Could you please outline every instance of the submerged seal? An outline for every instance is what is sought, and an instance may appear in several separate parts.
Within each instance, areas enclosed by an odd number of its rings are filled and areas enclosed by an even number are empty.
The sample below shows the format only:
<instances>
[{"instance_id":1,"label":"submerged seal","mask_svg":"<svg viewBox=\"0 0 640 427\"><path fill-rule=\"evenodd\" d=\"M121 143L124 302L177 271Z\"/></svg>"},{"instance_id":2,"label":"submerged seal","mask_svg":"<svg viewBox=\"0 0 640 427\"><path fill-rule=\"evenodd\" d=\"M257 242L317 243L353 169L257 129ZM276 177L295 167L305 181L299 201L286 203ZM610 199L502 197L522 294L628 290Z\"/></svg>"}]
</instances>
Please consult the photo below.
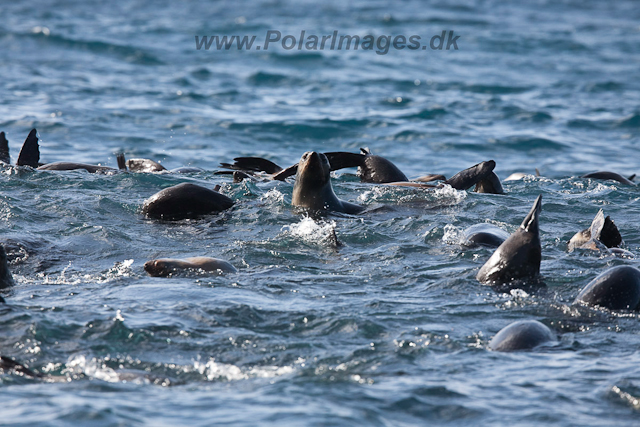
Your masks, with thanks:
<instances>
[{"instance_id":1,"label":"submerged seal","mask_svg":"<svg viewBox=\"0 0 640 427\"><path fill-rule=\"evenodd\" d=\"M142 209L142 213L148 217L157 219L176 220L196 217L222 211L231 207L234 203L232 199L216 191L190 183L183 183L164 189L147 199L144 203Z\"/></svg>"},{"instance_id":2,"label":"submerged seal","mask_svg":"<svg viewBox=\"0 0 640 427\"><path fill-rule=\"evenodd\" d=\"M149 261L144 264L145 271L150 275L156 277L166 277L178 272L186 270L201 270L209 272L220 272L233 273L238 272L236 268L228 262L223 260L209 257L192 257L182 259L163 258Z\"/></svg>"},{"instance_id":3,"label":"submerged seal","mask_svg":"<svg viewBox=\"0 0 640 427\"><path fill-rule=\"evenodd\" d=\"M489 348L494 351L509 352L507 351L529 350L547 342L552 342L557 340L556 336L547 326L536 320L525 320L512 323L499 331L489 343Z\"/></svg>"},{"instance_id":4,"label":"submerged seal","mask_svg":"<svg viewBox=\"0 0 640 427\"><path fill-rule=\"evenodd\" d=\"M119 169L124 171L128 170L132 172L159 172L164 171L167 169L160 164L150 159L136 158L125 160L125 155L121 153L116 156L118 164Z\"/></svg>"},{"instance_id":5,"label":"submerged seal","mask_svg":"<svg viewBox=\"0 0 640 427\"><path fill-rule=\"evenodd\" d=\"M541 209L541 194L535 201L529 213L525 218L520 227L503 242L478 272L476 277L481 283L496 285L501 289L511 289L510 283L514 281L538 279L541 260L541 247L538 220Z\"/></svg>"},{"instance_id":6,"label":"submerged seal","mask_svg":"<svg viewBox=\"0 0 640 427\"><path fill-rule=\"evenodd\" d=\"M576 298L574 303L582 303L593 306L600 306L612 310L621 310L640 311L640 270L634 267L624 265L611 268L599 275L585 286L580 292Z\"/></svg>"},{"instance_id":7,"label":"submerged seal","mask_svg":"<svg viewBox=\"0 0 640 427\"><path fill-rule=\"evenodd\" d=\"M361 206L340 200L335 194L331 185L330 174L330 166L327 158L324 154L316 152L306 152L302 156L298 164L295 182L292 197L292 205L317 211L331 211L352 214L356 214L361 212L365 209Z\"/></svg>"},{"instance_id":8,"label":"submerged seal","mask_svg":"<svg viewBox=\"0 0 640 427\"><path fill-rule=\"evenodd\" d=\"M85 170L90 173L107 172L116 172L116 169L110 167L104 166L73 162L53 162L37 167L37 170L63 171L78 170Z\"/></svg>"}]
</instances>

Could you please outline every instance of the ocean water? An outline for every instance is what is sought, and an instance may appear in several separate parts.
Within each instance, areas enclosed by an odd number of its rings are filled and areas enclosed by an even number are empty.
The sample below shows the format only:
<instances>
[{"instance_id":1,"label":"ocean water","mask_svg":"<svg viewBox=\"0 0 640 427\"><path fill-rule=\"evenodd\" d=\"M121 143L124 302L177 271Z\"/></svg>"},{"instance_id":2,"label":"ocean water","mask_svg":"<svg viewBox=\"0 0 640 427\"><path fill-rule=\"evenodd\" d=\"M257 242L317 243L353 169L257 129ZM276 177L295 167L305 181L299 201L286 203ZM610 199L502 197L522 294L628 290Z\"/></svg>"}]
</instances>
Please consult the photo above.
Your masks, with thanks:
<instances>
[{"instance_id":1,"label":"ocean water","mask_svg":"<svg viewBox=\"0 0 640 427\"><path fill-rule=\"evenodd\" d=\"M42 162L77 161L116 167L115 154L156 159L169 168L196 166L204 171L187 174L89 174L83 171L54 172L0 165L0 240L8 250L16 286L2 293L7 302L0 307L0 352L47 376L38 380L7 372L0 376L0 423L14 425L301 425L618 425L637 425L640 414L640 327L637 315L573 307L578 290L611 265L639 265L639 261L566 250L570 236L588 226L600 207L616 221L629 251L640 257L639 189L612 182L578 178L589 171L610 170L626 175L637 173L640 136L640 9L635 1L538 1L525 5L502 1L384 2L237 1L228 3L114 1L100 4L55 0L2 3L0 38L0 129L8 135L13 163L29 130L38 129ZM304 151L358 151L361 146L387 157L411 178L427 173L451 174L481 161L494 159L501 179L516 171L531 174L523 180L504 183L506 196L441 189L432 191L361 184L353 170L338 171L331 180L339 197L368 206L365 214L312 219L291 207L291 182L234 182L214 173L220 163L245 155L263 156L285 167L296 162ZM471 225L488 222L513 233L538 195L542 194L541 235L546 292L499 294L475 281L475 274L493 250L460 246L460 232ZM261 45L270 29L290 34L382 36L419 35L423 43L445 31L455 31L458 49L316 50L274 48L246 50L196 49L195 36L255 35ZM237 203L230 211L196 220L164 222L145 219L140 212L142 201L161 189L182 182L217 185ZM538 319L558 333L559 342L530 352L500 353L487 350L490 339L507 324L522 319ZM222 257L238 267L238 274L151 278L141 268L150 258L200 256ZM330 238L334 230L343 246L335 249Z\"/></svg>"}]
</instances>

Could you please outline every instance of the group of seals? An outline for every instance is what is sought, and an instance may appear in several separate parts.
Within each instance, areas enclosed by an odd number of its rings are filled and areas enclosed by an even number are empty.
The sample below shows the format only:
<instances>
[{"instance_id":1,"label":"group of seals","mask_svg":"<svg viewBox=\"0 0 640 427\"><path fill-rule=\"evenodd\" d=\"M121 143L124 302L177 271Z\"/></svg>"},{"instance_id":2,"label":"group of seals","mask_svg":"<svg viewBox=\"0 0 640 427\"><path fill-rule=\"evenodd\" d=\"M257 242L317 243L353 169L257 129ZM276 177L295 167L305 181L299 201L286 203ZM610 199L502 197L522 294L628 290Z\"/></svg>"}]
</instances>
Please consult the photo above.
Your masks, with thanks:
<instances>
[{"instance_id":1,"label":"group of seals","mask_svg":"<svg viewBox=\"0 0 640 427\"><path fill-rule=\"evenodd\" d=\"M368 183L435 188L423 183L439 180L455 189L467 190L475 186L475 192L498 194L504 193L500 180L494 171L495 162L491 160L479 163L456 174L448 179L441 175L427 175L412 181L388 159L372 154L365 148L359 153L337 152L321 153L313 151L304 153L298 163L285 169L268 160L255 157L234 158L235 164L221 164L233 170L234 180L252 178L255 172L267 172L273 179L282 180L295 175L291 205L313 211L358 214L366 209L362 206L340 200L332 189L330 171L357 166L360 180ZM465 244L498 247L478 272L475 279L503 291L526 285L545 286L539 279L541 252L539 229L542 196L539 195L518 229L510 235L497 227L486 224L471 227L465 231ZM182 183L162 190L144 201L141 212L151 219L176 220L197 217L223 211L232 207L235 203L232 199L218 192L219 185L213 190L191 183ZM629 266L618 266L605 271L584 287L575 299L574 304L583 304L615 310L640 311L640 270ZM496 351L526 350L556 340L556 336L546 325L534 320L514 322L496 334L489 344L489 348ZM187 270L236 273L235 267L226 261L208 257L192 257L182 259L162 258L145 262L144 269L150 276L165 277ZM577 233L569 243L569 251L577 248L600 249L618 249L623 240L613 221L600 210L589 228ZM40 163L38 140L35 129L30 132L20 153L17 164L41 170L66 170L83 169L91 173L117 170L110 167L71 162ZM166 172L166 167L150 159L125 159L123 154L117 157L119 169L134 172ZM7 264L7 255L0 244L0 289L12 286L13 280ZM634 185L631 180L610 172L599 172L582 176L597 179L612 179L627 185ZM10 358L2 357L2 368L20 370L26 375L38 376ZM4 132L0 132L0 161L10 163L8 144Z\"/></svg>"}]
</instances>

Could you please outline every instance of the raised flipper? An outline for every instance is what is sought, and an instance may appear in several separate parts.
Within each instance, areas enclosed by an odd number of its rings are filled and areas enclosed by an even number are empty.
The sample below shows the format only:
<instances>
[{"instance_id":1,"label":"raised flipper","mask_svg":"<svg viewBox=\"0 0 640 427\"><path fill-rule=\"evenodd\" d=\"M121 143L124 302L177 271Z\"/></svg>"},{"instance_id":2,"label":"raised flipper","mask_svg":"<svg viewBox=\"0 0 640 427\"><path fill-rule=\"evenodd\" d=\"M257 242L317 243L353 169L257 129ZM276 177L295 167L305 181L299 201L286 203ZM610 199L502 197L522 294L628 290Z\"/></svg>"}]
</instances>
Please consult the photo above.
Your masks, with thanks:
<instances>
[{"instance_id":1,"label":"raised flipper","mask_svg":"<svg viewBox=\"0 0 640 427\"><path fill-rule=\"evenodd\" d=\"M324 153L328 160L329 160L331 171L339 170L344 168L357 167L361 167L363 164L366 156L365 154L345 152L330 152L328 153Z\"/></svg>"},{"instance_id":2,"label":"raised flipper","mask_svg":"<svg viewBox=\"0 0 640 427\"><path fill-rule=\"evenodd\" d=\"M5 135L5 132L0 132L0 161L1 161L7 164L10 164L10 159L8 142Z\"/></svg>"},{"instance_id":3,"label":"raised flipper","mask_svg":"<svg viewBox=\"0 0 640 427\"><path fill-rule=\"evenodd\" d=\"M458 173L445 182L455 189L460 190L466 190L486 178L492 172L496 165L495 161L491 160L482 162L475 165Z\"/></svg>"},{"instance_id":4,"label":"raised flipper","mask_svg":"<svg viewBox=\"0 0 640 427\"><path fill-rule=\"evenodd\" d=\"M276 180L285 181L285 179L291 176L297 175L298 163L297 163L293 165L272 176L273 179Z\"/></svg>"},{"instance_id":5,"label":"raised flipper","mask_svg":"<svg viewBox=\"0 0 640 427\"><path fill-rule=\"evenodd\" d=\"M39 164L40 155L38 142L37 133L36 129L32 129L29 134L24 143L21 150L16 164L19 166L30 166L33 168L38 168Z\"/></svg>"},{"instance_id":6,"label":"raised flipper","mask_svg":"<svg viewBox=\"0 0 640 427\"><path fill-rule=\"evenodd\" d=\"M635 179L636 175L637 174L634 174L632 175L627 178L629 181L633 181Z\"/></svg>"},{"instance_id":7,"label":"raised flipper","mask_svg":"<svg viewBox=\"0 0 640 427\"><path fill-rule=\"evenodd\" d=\"M221 166L230 169L237 170L263 172L271 174L275 174L283 170L282 168L274 163L266 159L257 157L236 157L233 164L225 163L221 163Z\"/></svg>"},{"instance_id":8,"label":"raised flipper","mask_svg":"<svg viewBox=\"0 0 640 427\"><path fill-rule=\"evenodd\" d=\"M124 153L120 153L116 155L116 158L118 166L119 169L122 170L126 171L127 169L125 157Z\"/></svg>"}]
</instances>

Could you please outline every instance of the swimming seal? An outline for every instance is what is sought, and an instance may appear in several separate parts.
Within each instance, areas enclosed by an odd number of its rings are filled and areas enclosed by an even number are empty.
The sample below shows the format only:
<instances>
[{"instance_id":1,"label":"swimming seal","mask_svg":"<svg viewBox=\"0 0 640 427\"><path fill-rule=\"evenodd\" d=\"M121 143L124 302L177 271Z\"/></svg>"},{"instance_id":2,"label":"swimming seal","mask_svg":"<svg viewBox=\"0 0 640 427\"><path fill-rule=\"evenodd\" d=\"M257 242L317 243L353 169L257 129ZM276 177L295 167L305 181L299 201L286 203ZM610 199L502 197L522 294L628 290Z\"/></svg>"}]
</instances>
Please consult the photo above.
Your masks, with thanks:
<instances>
[{"instance_id":1,"label":"swimming seal","mask_svg":"<svg viewBox=\"0 0 640 427\"><path fill-rule=\"evenodd\" d=\"M492 171L489 175L484 178L477 183L474 191L478 193L499 194L505 194L500 180L496 173Z\"/></svg>"},{"instance_id":2,"label":"swimming seal","mask_svg":"<svg viewBox=\"0 0 640 427\"><path fill-rule=\"evenodd\" d=\"M613 180L625 185L634 186L636 185L629 179L633 179L635 176L635 174L628 179L624 177L617 173L606 171L599 171L597 172L589 173L581 176L581 178L588 178L606 180Z\"/></svg>"},{"instance_id":3,"label":"swimming seal","mask_svg":"<svg viewBox=\"0 0 640 427\"><path fill-rule=\"evenodd\" d=\"M515 172L517 173L513 173L507 177L504 181L510 181L521 180L526 177L529 176L533 176L530 174L519 172ZM536 167L535 172L535 177L540 177L541 175L538 169Z\"/></svg>"},{"instance_id":4,"label":"swimming seal","mask_svg":"<svg viewBox=\"0 0 640 427\"><path fill-rule=\"evenodd\" d=\"M7 255L3 245L0 244L0 289L8 288L14 284L13 278L9 269Z\"/></svg>"},{"instance_id":5,"label":"swimming seal","mask_svg":"<svg viewBox=\"0 0 640 427\"><path fill-rule=\"evenodd\" d=\"M116 156L119 169L124 171L139 172L146 173L155 172L159 172L166 171L166 168L160 164L152 160L148 159L136 158L125 160L125 157L123 153L121 153Z\"/></svg>"},{"instance_id":6,"label":"swimming seal","mask_svg":"<svg viewBox=\"0 0 640 427\"><path fill-rule=\"evenodd\" d=\"M55 162L51 163L48 163L41 166L37 167L37 170L62 171L81 170L85 170L90 173L107 172L116 172L116 169L110 167L73 162Z\"/></svg>"},{"instance_id":7,"label":"swimming seal","mask_svg":"<svg viewBox=\"0 0 640 427\"><path fill-rule=\"evenodd\" d=\"M474 225L464 230L464 241L463 245L468 247L485 246L498 248L509 236L509 234L495 225L483 223Z\"/></svg>"},{"instance_id":8,"label":"swimming seal","mask_svg":"<svg viewBox=\"0 0 640 427\"><path fill-rule=\"evenodd\" d=\"M541 194L535 201L529 213L525 218L520 227L513 233L500 245L489 259L480 269L476 277L479 282L491 285L496 285L499 289L509 290L515 287L510 284L515 281L530 280L537 281L541 262L541 247L538 220L541 209ZM541 283L528 283L532 285Z\"/></svg>"},{"instance_id":9,"label":"swimming seal","mask_svg":"<svg viewBox=\"0 0 640 427\"><path fill-rule=\"evenodd\" d=\"M525 320L512 323L499 331L489 343L489 348L494 351L509 352L509 351L530 350L546 342L552 342L557 340L556 336L547 326L536 320Z\"/></svg>"},{"instance_id":10,"label":"swimming seal","mask_svg":"<svg viewBox=\"0 0 640 427\"><path fill-rule=\"evenodd\" d=\"M182 259L163 258L149 261L144 264L145 271L150 275L156 277L167 277L181 271L188 270L202 270L208 272L215 272L219 271L229 273L233 273L238 272L236 268L228 262L223 260L209 257L191 257Z\"/></svg>"},{"instance_id":11,"label":"swimming seal","mask_svg":"<svg viewBox=\"0 0 640 427\"><path fill-rule=\"evenodd\" d=\"M292 197L292 205L317 211L329 211L340 212L350 214L356 214L361 212L365 209L361 206L340 200L335 194L331 185L330 174L330 166L327 158L324 154L316 152L306 152L302 156L298 164L295 182Z\"/></svg>"},{"instance_id":12,"label":"swimming seal","mask_svg":"<svg viewBox=\"0 0 640 427\"><path fill-rule=\"evenodd\" d=\"M596 277L583 288L575 299L574 303L581 303L593 306L598 306L613 310L621 310L640 311L640 270L634 267L623 265L610 268Z\"/></svg>"},{"instance_id":13,"label":"swimming seal","mask_svg":"<svg viewBox=\"0 0 640 427\"><path fill-rule=\"evenodd\" d=\"M575 234L570 240L568 244L569 251L579 248L598 249L597 244L600 243L608 248L618 248L623 242L622 238L615 224L610 218L610 216L605 217L601 208L596 215L590 227Z\"/></svg>"},{"instance_id":14,"label":"swimming seal","mask_svg":"<svg viewBox=\"0 0 640 427\"><path fill-rule=\"evenodd\" d=\"M175 220L193 218L225 210L231 207L234 203L232 199L216 191L191 183L182 183L177 185L163 189L145 201L142 208L142 213L150 218L170 220Z\"/></svg>"}]
</instances>

